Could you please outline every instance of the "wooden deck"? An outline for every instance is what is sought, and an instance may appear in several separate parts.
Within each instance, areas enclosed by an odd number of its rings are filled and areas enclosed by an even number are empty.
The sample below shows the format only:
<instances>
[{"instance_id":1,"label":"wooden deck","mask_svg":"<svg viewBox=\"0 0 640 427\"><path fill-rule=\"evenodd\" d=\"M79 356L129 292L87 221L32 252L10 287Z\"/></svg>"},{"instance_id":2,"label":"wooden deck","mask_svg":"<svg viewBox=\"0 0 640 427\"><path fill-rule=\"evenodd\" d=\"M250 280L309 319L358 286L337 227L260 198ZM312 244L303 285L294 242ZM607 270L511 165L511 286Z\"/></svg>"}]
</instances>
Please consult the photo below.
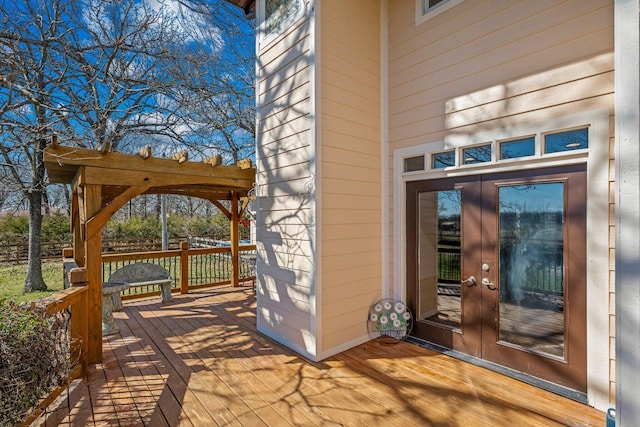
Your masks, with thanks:
<instances>
[{"instance_id":1,"label":"wooden deck","mask_svg":"<svg viewBox=\"0 0 640 427\"><path fill-rule=\"evenodd\" d=\"M214 426L218 425L253 426L317 425L394 426L490 426L605 425L605 413L492 372L405 342L391 344L375 340L318 363L311 363L255 331L255 296L248 288L220 288L175 297L172 303L161 305L158 298L128 302L124 311L115 314L120 333L104 338L103 363L91 367L88 379L76 381L34 424L40 426Z\"/></svg>"}]
</instances>

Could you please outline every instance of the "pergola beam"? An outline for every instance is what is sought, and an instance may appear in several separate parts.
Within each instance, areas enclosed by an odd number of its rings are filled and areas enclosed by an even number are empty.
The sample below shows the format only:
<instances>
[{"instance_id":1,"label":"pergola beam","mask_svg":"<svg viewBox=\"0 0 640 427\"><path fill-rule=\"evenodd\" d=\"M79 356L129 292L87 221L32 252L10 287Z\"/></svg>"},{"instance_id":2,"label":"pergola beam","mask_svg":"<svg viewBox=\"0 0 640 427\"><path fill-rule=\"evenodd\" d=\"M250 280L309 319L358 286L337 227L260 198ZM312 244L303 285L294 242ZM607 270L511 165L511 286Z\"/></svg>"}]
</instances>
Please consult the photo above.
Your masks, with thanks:
<instances>
[{"instance_id":1,"label":"pergola beam","mask_svg":"<svg viewBox=\"0 0 640 427\"><path fill-rule=\"evenodd\" d=\"M118 174L126 174L121 176L101 176L105 181L100 182L104 185L117 185L118 182L109 183L115 178L130 179L131 175L154 180L152 186L189 184L189 177L197 177L197 179L191 179L191 183L207 183L213 185L230 185L223 183L233 182L232 187L245 188L248 181L254 182L255 168L243 169L236 166L222 165L214 167L202 162L187 162L179 163L175 160L153 157L144 159L137 155L109 152L103 155L94 150L61 146L56 147L48 146L44 152L44 161L47 165L50 182L55 183L69 183L76 175L77 169L83 166L89 168L118 170ZM166 184L159 183L166 174L170 176L175 180ZM220 179L220 184L215 181L216 177ZM92 179L86 175L84 179ZM95 183L93 180L86 183Z\"/></svg>"}]
</instances>

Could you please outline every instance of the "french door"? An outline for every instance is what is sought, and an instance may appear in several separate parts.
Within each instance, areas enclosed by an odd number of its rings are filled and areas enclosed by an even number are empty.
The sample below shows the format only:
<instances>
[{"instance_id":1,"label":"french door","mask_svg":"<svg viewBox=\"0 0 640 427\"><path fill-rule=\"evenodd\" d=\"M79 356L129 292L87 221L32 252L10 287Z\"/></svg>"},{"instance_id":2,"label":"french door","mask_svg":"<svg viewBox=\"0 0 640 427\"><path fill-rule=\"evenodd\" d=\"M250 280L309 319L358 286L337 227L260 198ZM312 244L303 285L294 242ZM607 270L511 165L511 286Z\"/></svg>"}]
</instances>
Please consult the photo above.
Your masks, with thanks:
<instances>
[{"instance_id":1,"label":"french door","mask_svg":"<svg viewBox=\"0 0 640 427\"><path fill-rule=\"evenodd\" d=\"M411 182L407 184L407 302L416 319L412 334L422 339L586 393L586 166L574 165L561 168L512 172Z\"/></svg>"}]
</instances>

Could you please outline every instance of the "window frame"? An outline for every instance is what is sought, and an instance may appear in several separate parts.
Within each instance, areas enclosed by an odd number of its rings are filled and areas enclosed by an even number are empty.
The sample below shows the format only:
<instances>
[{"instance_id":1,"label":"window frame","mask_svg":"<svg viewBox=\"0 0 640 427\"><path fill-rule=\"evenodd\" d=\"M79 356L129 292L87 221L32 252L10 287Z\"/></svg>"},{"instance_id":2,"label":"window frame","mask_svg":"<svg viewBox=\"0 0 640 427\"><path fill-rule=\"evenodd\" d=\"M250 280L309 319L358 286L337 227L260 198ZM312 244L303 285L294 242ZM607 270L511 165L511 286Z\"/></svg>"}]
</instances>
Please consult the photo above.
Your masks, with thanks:
<instances>
[{"instance_id":1,"label":"window frame","mask_svg":"<svg viewBox=\"0 0 640 427\"><path fill-rule=\"evenodd\" d=\"M426 4L427 4L425 0L415 0L415 25L417 26L437 16L458 5L465 0L445 0L430 8L426 8Z\"/></svg>"},{"instance_id":2,"label":"window frame","mask_svg":"<svg viewBox=\"0 0 640 427\"><path fill-rule=\"evenodd\" d=\"M288 30L297 21L306 13L307 5L307 0L291 0L298 3L299 5L298 9L294 13L283 20L278 26L268 33L266 33L266 0L259 0L258 3L257 13L258 25L258 37L261 47L264 48Z\"/></svg>"}]
</instances>

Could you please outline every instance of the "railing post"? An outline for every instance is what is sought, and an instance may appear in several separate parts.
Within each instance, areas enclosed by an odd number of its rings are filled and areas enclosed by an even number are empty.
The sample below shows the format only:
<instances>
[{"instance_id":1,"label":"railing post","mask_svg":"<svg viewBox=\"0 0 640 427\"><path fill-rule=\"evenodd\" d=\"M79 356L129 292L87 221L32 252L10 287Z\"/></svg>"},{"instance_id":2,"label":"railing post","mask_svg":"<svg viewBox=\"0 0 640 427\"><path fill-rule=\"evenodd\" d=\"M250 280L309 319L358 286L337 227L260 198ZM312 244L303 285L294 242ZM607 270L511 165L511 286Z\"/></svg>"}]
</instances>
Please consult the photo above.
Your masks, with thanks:
<instances>
[{"instance_id":1,"label":"railing post","mask_svg":"<svg viewBox=\"0 0 640 427\"><path fill-rule=\"evenodd\" d=\"M189 259L189 252L188 254L189 247L189 243L185 241L180 242L180 281L181 294L187 294L189 290L189 269L188 265Z\"/></svg>"},{"instance_id":2,"label":"railing post","mask_svg":"<svg viewBox=\"0 0 640 427\"><path fill-rule=\"evenodd\" d=\"M88 371L89 327L88 326L88 297L87 292L83 292L79 302L71 306L71 337L81 339L80 348L79 361L82 367L82 376L86 375ZM71 286L87 286L87 272L86 268L79 268L77 267L70 270L68 274L68 279Z\"/></svg>"},{"instance_id":3,"label":"railing post","mask_svg":"<svg viewBox=\"0 0 640 427\"><path fill-rule=\"evenodd\" d=\"M233 192L231 200L230 236L230 248L231 262L232 262L230 274L231 282L231 286L235 287L239 286L239 232L239 197L237 192Z\"/></svg>"}]
</instances>

